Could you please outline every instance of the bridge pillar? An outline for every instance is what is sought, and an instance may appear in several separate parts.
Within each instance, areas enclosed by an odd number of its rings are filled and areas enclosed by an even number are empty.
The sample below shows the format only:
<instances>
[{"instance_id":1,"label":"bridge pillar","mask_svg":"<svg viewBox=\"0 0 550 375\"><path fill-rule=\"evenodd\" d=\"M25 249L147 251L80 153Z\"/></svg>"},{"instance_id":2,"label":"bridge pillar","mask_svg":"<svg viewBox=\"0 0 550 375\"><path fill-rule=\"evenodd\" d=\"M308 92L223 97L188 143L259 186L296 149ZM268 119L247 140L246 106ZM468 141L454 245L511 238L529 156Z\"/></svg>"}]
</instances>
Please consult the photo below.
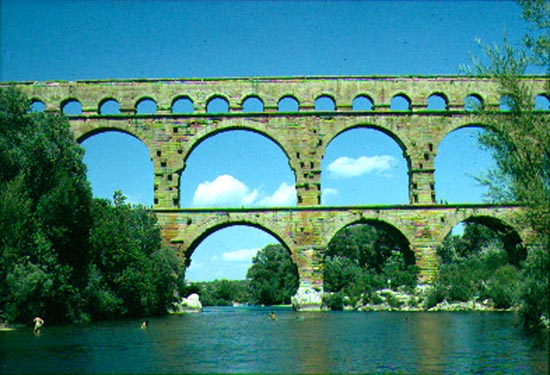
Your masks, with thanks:
<instances>
[{"instance_id":1,"label":"bridge pillar","mask_svg":"<svg viewBox=\"0 0 550 375\"><path fill-rule=\"evenodd\" d=\"M300 282L299 287L296 293L291 299L293 308L300 311L320 311L322 307L323 285L322 259L322 251L319 247L313 246L304 246L297 249L296 258Z\"/></svg>"},{"instance_id":2,"label":"bridge pillar","mask_svg":"<svg viewBox=\"0 0 550 375\"><path fill-rule=\"evenodd\" d=\"M154 208L179 208L179 171L181 167L176 166L177 160L169 157L168 153L165 153L161 150L157 150L152 158L154 167Z\"/></svg>"},{"instance_id":3,"label":"bridge pillar","mask_svg":"<svg viewBox=\"0 0 550 375\"><path fill-rule=\"evenodd\" d=\"M418 283L421 284L429 284L433 283L438 271L438 267L439 261L437 255L437 251L438 245L426 241L414 244L410 247L415 254L416 260L416 264L419 268Z\"/></svg>"},{"instance_id":4,"label":"bridge pillar","mask_svg":"<svg viewBox=\"0 0 550 375\"><path fill-rule=\"evenodd\" d=\"M436 204L435 181L435 172L434 161L436 153L432 142L428 142L423 144L412 147L407 156L409 163L409 204Z\"/></svg>"}]
</instances>

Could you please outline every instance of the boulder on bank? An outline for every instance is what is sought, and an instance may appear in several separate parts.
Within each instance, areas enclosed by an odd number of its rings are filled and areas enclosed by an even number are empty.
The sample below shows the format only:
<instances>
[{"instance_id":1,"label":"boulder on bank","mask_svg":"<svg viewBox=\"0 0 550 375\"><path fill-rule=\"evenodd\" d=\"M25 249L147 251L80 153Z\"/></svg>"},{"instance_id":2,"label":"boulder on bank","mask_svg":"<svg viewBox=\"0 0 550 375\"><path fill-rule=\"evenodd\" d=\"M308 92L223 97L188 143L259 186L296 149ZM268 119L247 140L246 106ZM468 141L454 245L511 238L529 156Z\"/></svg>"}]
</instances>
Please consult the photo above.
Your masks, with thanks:
<instances>
[{"instance_id":1,"label":"boulder on bank","mask_svg":"<svg viewBox=\"0 0 550 375\"><path fill-rule=\"evenodd\" d=\"M202 304L200 301L199 294L193 293L186 298L182 298L179 302L174 302L169 310L169 313L174 314L193 313L202 311Z\"/></svg>"}]
</instances>

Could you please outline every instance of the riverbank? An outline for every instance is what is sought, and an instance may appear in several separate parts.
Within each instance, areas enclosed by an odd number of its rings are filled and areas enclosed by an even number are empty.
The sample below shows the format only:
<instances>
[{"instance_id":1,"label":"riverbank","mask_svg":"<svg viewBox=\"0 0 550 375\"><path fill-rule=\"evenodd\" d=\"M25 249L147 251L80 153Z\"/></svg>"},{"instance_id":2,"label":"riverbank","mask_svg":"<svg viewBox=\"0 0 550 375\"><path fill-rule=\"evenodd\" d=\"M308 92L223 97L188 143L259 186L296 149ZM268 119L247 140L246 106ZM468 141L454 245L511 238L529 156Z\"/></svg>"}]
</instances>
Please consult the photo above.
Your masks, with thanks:
<instances>
[{"instance_id":1,"label":"riverbank","mask_svg":"<svg viewBox=\"0 0 550 375\"><path fill-rule=\"evenodd\" d=\"M344 310L367 311L444 311L448 312L457 311L517 311L520 306L513 306L509 308L496 308L490 299L479 300L476 298L465 302L461 301L450 301L444 300L436 304L430 303L428 298L430 286L420 286L412 293L407 293L403 291L396 291L389 289L384 289L375 291L368 301L359 300L354 304L348 297L344 297L340 308ZM324 300L329 300L335 295L327 294ZM339 309L340 306L332 304L332 309ZM331 307L331 303L326 303L327 308Z\"/></svg>"}]
</instances>

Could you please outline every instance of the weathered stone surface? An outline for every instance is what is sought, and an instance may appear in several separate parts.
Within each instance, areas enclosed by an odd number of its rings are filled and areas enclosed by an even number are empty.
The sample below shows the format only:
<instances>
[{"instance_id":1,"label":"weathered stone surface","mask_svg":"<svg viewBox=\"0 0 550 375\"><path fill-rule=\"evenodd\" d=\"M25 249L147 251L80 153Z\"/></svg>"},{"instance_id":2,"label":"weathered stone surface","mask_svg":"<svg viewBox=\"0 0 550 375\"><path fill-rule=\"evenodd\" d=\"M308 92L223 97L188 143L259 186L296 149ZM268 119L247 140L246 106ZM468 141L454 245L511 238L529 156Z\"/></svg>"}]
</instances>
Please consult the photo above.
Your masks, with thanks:
<instances>
[{"instance_id":1,"label":"weathered stone surface","mask_svg":"<svg viewBox=\"0 0 550 375\"><path fill-rule=\"evenodd\" d=\"M322 298L323 294L321 290L312 287L305 284L300 286L297 292L291 299L292 306L295 310L302 311L320 311L322 308Z\"/></svg>"},{"instance_id":2,"label":"weathered stone surface","mask_svg":"<svg viewBox=\"0 0 550 375\"><path fill-rule=\"evenodd\" d=\"M436 77L287 77L210 79L190 80L186 79L65 81L4 83L0 86L17 86L33 101L42 101L49 112L60 111L67 102L76 101L82 105L82 114L69 116L70 126L77 140L81 141L100 132L119 131L135 136L147 146L154 166L154 208L157 213L165 242L178 247L183 257L189 257L199 242L209 234L224 227L237 224L251 225L274 235L288 250L298 267L301 283L322 292L322 268L323 252L334 233L348 225L368 221L379 221L394 227L406 238L420 268L420 280L429 283L437 273L438 263L436 252L443 239L453 226L464 220L485 221L511 231L525 244L529 245L529 230L513 219L522 208L513 206L437 204L434 161L440 143L447 134L459 128L469 126L485 126L477 114L464 109L467 96L477 96L484 108L498 110L502 93L496 81L489 78L474 78L462 76ZM285 154L294 173L298 207L250 209L180 209L180 177L188 157L202 141L219 133L243 128L273 140ZM409 179L409 204L394 206L321 207L321 162L328 144L342 132L358 127L372 128L384 132L399 145L407 162ZM522 78L532 89L533 97L546 92L546 77L531 76ZM278 102L287 95L295 98L299 104L298 112L278 113ZM225 113L207 113L207 105L212 98L221 98L227 101L229 111ZM253 96L263 101L263 110L256 113L243 113L243 103ZM145 97L156 102L158 111L153 114L136 114L138 105ZM390 108L391 99L398 94L410 100L410 110L401 111ZM182 98L191 101L195 110L191 113L174 113L172 105ZM334 100L334 111L315 111L315 100L322 96ZM106 100L118 101L121 114L103 115L101 107ZM372 103L372 110L358 110L352 106L357 97L368 97ZM427 101L434 94L444 99L446 107L438 109L428 108Z\"/></svg>"}]
</instances>

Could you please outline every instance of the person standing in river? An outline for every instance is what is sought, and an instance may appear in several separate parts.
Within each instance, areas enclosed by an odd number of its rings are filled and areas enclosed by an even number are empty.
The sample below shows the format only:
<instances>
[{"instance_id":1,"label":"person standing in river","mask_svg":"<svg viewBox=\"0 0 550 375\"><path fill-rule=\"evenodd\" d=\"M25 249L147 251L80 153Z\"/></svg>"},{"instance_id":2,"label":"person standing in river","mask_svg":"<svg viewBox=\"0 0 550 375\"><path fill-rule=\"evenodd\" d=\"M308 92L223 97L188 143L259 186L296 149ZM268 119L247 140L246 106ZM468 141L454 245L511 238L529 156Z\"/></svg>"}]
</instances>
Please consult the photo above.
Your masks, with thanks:
<instances>
[{"instance_id":1,"label":"person standing in river","mask_svg":"<svg viewBox=\"0 0 550 375\"><path fill-rule=\"evenodd\" d=\"M38 316L33 319L34 325L33 331L35 334L39 334L40 332L41 327L44 325L44 320Z\"/></svg>"}]
</instances>

